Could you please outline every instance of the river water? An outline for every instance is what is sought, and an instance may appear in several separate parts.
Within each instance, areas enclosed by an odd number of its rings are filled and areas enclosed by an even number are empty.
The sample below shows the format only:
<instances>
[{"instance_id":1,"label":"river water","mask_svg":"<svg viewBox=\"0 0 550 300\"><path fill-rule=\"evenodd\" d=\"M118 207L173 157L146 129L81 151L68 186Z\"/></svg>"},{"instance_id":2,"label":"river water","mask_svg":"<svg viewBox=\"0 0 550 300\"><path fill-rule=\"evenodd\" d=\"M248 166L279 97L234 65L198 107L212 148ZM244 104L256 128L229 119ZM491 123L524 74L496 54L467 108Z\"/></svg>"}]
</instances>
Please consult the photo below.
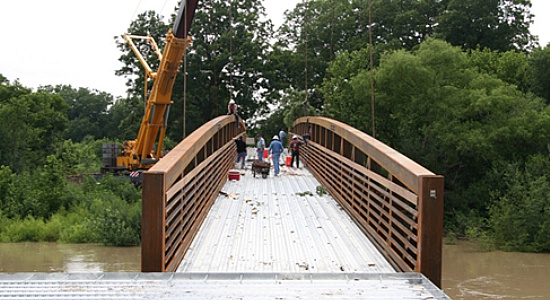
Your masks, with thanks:
<instances>
[{"instance_id":1,"label":"river water","mask_svg":"<svg viewBox=\"0 0 550 300\"><path fill-rule=\"evenodd\" d=\"M454 245L443 245L443 288L448 296L456 300L470 300L493 299L505 300L520 299L550 299L550 254L517 253L511 252L480 252L472 245L465 243ZM33 243L0 243L0 272L8 273L17 272L136 272L140 270L140 247L107 247L99 245L81 244Z\"/></svg>"}]
</instances>

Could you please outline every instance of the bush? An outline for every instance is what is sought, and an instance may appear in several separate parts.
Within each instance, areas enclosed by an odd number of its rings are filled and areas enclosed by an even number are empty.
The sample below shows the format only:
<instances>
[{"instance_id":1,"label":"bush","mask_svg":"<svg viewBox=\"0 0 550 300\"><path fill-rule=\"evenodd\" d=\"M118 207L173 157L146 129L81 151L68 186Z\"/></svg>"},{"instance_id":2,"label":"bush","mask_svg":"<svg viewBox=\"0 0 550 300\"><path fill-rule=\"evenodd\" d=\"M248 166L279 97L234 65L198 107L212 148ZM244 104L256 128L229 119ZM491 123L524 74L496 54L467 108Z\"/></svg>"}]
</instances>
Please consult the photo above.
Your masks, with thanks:
<instances>
[{"instance_id":1,"label":"bush","mask_svg":"<svg viewBox=\"0 0 550 300\"><path fill-rule=\"evenodd\" d=\"M503 250L545 252L550 251L550 179L545 174L550 167L550 158L540 155L536 155L527 162L524 171L517 167L511 167L507 177L505 178L508 188L504 193L495 194L490 209L489 223L495 243Z\"/></svg>"},{"instance_id":2,"label":"bush","mask_svg":"<svg viewBox=\"0 0 550 300\"><path fill-rule=\"evenodd\" d=\"M27 241L32 242L38 242L44 240L44 221L41 219L35 219L31 216L26 217L28 218L22 219L17 219L9 223L7 227L6 226L2 232L2 235L0 239L5 242L23 242Z\"/></svg>"},{"instance_id":3,"label":"bush","mask_svg":"<svg viewBox=\"0 0 550 300\"><path fill-rule=\"evenodd\" d=\"M106 245L117 246L132 246L140 244L141 224L141 201L131 204L126 202L119 198L112 195L103 194L101 197L97 197L90 209L91 228L99 234L98 238L100 242Z\"/></svg>"}]
</instances>

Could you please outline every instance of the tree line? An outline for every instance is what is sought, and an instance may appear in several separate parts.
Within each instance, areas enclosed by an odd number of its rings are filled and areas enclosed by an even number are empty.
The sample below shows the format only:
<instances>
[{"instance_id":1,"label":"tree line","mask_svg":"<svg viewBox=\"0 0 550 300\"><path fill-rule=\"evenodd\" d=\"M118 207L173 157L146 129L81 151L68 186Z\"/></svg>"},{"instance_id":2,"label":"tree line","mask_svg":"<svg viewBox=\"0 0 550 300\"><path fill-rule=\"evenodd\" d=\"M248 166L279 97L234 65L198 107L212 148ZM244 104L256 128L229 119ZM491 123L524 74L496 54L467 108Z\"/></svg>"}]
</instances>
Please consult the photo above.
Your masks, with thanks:
<instances>
[{"instance_id":1,"label":"tree line","mask_svg":"<svg viewBox=\"0 0 550 300\"><path fill-rule=\"evenodd\" d=\"M434 172L445 176L445 231L448 237L475 237L502 249L529 251L550 251L550 185L548 171L550 164L550 47L540 47L529 29L533 19L530 1L426 0L372 1L370 27L368 0L339 1L313 0L303 2L285 13L285 23L275 30L260 0L231 1L208 0L201 2L189 34L194 38L173 90L174 103L169 115L168 148L213 117L226 113L227 101L234 99L251 132L273 133L284 127L290 128L293 120L302 115L322 115L337 119L372 135L375 126L376 137ZM114 99L112 95L91 89L66 86L45 86L33 91L0 76L0 129L5 142L0 144L0 200L2 205L0 223L16 225L31 222L47 225L78 220L83 232L105 232L106 237L92 237L88 240L115 244L116 236L126 236L124 244L139 243L139 194L128 190L113 177L100 185L94 178L78 186L66 180L66 174L91 173L100 169L101 142L133 139L137 134L144 107L144 70L121 37L114 37L123 65L116 73L127 78L128 97ZM164 36L170 27L157 13L150 11L139 15L127 28L132 34L153 36L162 49ZM154 70L158 65L158 60L149 46L135 42ZM1 240L17 240L14 229L0 232ZM58 233L57 240L72 241L69 233ZM110 226L97 229L102 219ZM184 96L184 69L187 85ZM369 41L369 30L372 34L372 49ZM371 91L375 100L372 112Z\"/></svg>"}]
</instances>

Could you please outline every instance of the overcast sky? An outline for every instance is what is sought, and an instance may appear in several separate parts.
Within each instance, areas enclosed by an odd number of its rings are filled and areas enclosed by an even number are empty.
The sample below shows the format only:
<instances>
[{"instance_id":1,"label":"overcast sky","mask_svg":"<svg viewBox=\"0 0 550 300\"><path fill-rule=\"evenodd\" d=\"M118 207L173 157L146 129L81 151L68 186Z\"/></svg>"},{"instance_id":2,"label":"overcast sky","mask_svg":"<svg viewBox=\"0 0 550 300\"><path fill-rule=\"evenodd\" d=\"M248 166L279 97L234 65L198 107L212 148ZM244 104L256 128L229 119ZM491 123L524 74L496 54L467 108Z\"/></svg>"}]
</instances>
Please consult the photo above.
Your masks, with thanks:
<instances>
[{"instance_id":1,"label":"overcast sky","mask_svg":"<svg viewBox=\"0 0 550 300\"><path fill-rule=\"evenodd\" d=\"M0 73L12 81L18 78L23 86L34 88L44 85L71 84L73 88L84 87L108 92L116 96L123 96L126 90L125 79L114 75L115 70L122 66L118 59L120 55L113 38L124 33L133 19L145 10L155 10L167 18L173 11L179 0L103 0L87 1L65 0L1 0L0 25L3 33L0 51ZM542 45L546 45L550 40L550 0L531 0L533 4L532 11L535 15L535 23L531 28L533 33L539 36ZM275 25L280 25L284 10L290 9L303 0L264 0L264 5L270 18L274 21Z\"/></svg>"}]
</instances>

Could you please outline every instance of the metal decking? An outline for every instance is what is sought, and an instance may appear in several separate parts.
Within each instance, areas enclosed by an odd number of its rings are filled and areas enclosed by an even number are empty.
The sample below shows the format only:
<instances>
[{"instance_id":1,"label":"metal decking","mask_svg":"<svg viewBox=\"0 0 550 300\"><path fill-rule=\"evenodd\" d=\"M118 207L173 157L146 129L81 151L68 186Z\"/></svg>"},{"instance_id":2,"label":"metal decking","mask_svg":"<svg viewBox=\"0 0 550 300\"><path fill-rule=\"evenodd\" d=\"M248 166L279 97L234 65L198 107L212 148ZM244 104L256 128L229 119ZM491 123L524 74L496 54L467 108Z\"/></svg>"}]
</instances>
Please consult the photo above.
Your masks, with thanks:
<instances>
[{"instance_id":1,"label":"metal decking","mask_svg":"<svg viewBox=\"0 0 550 300\"><path fill-rule=\"evenodd\" d=\"M450 299L420 274L412 273L377 274L330 274L312 273L308 275L269 274L207 273L84 273L77 274L54 273L19 273L15 274L0 274L0 299L7 299L210 299L378 299Z\"/></svg>"},{"instance_id":2,"label":"metal decking","mask_svg":"<svg viewBox=\"0 0 550 300\"><path fill-rule=\"evenodd\" d=\"M349 217L329 195L322 193L322 189L312 174L305 169L289 168L282 166L280 176L273 176L273 169L266 179L257 173L254 178L251 169L241 172L240 180L227 182L223 189L224 195L220 195L213 206L177 272L314 272L342 273L349 272L372 273L391 273L395 271L392 267Z\"/></svg>"}]
</instances>

